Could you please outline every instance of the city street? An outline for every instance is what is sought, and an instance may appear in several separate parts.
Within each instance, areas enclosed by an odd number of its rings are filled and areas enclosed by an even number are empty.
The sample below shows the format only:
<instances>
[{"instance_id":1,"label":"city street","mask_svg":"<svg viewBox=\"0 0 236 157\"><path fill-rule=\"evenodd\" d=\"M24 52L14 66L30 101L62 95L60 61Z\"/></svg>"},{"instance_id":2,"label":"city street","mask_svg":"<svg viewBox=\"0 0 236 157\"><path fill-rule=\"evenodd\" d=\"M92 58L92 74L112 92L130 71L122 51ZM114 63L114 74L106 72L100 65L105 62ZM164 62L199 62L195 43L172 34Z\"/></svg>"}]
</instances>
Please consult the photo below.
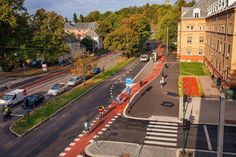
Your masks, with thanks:
<instances>
[{"instance_id":1,"label":"city street","mask_svg":"<svg viewBox=\"0 0 236 157\"><path fill-rule=\"evenodd\" d=\"M7 130L6 126L1 129L5 130L1 133L5 133L0 137L3 137L0 144L1 148L0 156L18 156L20 153L22 157L31 156L57 156L69 143L73 139L82 131L83 126L83 122L87 119L92 119L97 113L97 107L102 104L107 105L111 103L114 98L110 98L110 89L113 83L120 80L121 82L128 76L134 77L142 68L147 63L140 63L138 58L136 59L127 66L119 72L98 86L83 97L83 99L79 99L71 105L40 126L31 133L22 138L18 138L16 139L6 131Z\"/></svg>"}]
</instances>

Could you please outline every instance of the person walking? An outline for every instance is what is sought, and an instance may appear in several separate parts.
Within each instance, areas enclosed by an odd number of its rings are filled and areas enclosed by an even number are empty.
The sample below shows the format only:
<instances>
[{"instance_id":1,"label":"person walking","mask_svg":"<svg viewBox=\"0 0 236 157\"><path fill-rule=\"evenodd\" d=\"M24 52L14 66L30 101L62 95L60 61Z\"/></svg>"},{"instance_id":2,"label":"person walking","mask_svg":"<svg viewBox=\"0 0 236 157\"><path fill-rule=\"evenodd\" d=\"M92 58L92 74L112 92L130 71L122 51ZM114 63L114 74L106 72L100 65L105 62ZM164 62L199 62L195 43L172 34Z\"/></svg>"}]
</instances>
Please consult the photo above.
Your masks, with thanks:
<instances>
[{"instance_id":1,"label":"person walking","mask_svg":"<svg viewBox=\"0 0 236 157\"><path fill-rule=\"evenodd\" d=\"M165 81L164 82L164 77L162 77L162 79L160 81L161 88L163 88Z\"/></svg>"},{"instance_id":2,"label":"person walking","mask_svg":"<svg viewBox=\"0 0 236 157\"><path fill-rule=\"evenodd\" d=\"M90 124L88 120L87 119L84 123L84 132L85 130L88 134L90 130Z\"/></svg>"},{"instance_id":3,"label":"person walking","mask_svg":"<svg viewBox=\"0 0 236 157\"><path fill-rule=\"evenodd\" d=\"M139 83L140 85L141 88L143 84L142 79L141 79Z\"/></svg>"}]
</instances>

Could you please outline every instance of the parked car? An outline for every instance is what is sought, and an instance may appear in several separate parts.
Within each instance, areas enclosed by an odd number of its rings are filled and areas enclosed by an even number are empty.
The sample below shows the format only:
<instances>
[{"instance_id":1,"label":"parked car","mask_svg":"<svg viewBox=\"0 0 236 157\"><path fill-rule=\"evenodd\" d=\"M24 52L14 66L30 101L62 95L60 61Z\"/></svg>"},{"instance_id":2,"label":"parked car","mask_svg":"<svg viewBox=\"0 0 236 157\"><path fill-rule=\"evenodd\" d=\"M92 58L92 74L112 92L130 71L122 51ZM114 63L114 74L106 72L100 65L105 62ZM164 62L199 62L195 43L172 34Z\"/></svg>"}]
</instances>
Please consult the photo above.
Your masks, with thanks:
<instances>
[{"instance_id":1,"label":"parked car","mask_svg":"<svg viewBox=\"0 0 236 157\"><path fill-rule=\"evenodd\" d=\"M12 107L23 101L26 96L26 91L23 89L18 89L14 90L8 93L4 94L3 98L1 99L0 100L0 106L2 106L6 105L10 107Z\"/></svg>"},{"instance_id":2,"label":"parked car","mask_svg":"<svg viewBox=\"0 0 236 157\"><path fill-rule=\"evenodd\" d=\"M140 56L140 62L145 62L149 61L149 56L146 54L144 54Z\"/></svg>"},{"instance_id":3,"label":"parked car","mask_svg":"<svg viewBox=\"0 0 236 157\"><path fill-rule=\"evenodd\" d=\"M65 91L65 84L63 83L58 83L54 85L53 84L52 88L49 89L48 94L49 95L55 96Z\"/></svg>"},{"instance_id":4,"label":"parked car","mask_svg":"<svg viewBox=\"0 0 236 157\"><path fill-rule=\"evenodd\" d=\"M96 67L93 72L94 75L96 75L100 73L101 71L100 67Z\"/></svg>"},{"instance_id":5,"label":"parked car","mask_svg":"<svg viewBox=\"0 0 236 157\"><path fill-rule=\"evenodd\" d=\"M83 80L83 77L72 77L68 80L67 85L70 86L74 86L83 82L84 78Z\"/></svg>"},{"instance_id":6,"label":"parked car","mask_svg":"<svg viewBox=\"0 0 236 157\"><path fill-rule=\"evenodd\" d=\"M39 105L44 102L45 102L45 98L43 94L37 93L35 94L31 94L33 95L27 96L24 100L24 104L22 106L24 109L29 108L33 108Z\"/></svg>"},{"instance_id":7,"label":"parked car","mask_svg":"<svg viewBox=\"0 0 236 157\"><path fill-rule=\"evenodd\" d=\"M43 63L42 60L34 60L31 65L33 68L41 68Z\"/></svg>"},{"instance_id":8,"label":"parked car","mask_svg":"<svg viewBox=\"0 0 236 157\"><path fill-rule=\"evenodd\" d=\"M65 60L61 60L63 61L59 62L59 66L66 66L71 64L73 63L69 60L67 59Z\"/></svg>"}]
</instances>

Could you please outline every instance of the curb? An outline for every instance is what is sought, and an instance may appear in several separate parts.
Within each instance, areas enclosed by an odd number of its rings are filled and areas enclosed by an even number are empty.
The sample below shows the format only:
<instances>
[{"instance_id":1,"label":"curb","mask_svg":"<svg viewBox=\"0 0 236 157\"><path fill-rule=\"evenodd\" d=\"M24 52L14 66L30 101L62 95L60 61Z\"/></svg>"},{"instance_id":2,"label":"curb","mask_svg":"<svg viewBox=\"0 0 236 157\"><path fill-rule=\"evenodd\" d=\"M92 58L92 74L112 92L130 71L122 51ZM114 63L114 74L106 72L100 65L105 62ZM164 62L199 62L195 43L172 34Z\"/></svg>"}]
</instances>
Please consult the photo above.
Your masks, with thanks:
<instances>
[{"instance_id":1,"label":"curb","mask_svg":"<svg viewBox=\"0 0 236 157\"><path fill-rule=\"evenodd\" d=\"M161 74L159 72L159 75L158 75L151 80L150 79L149 83L145 84L142 88L133 95L129 102L126 106L123 112L123 116L128 119L141 120L147 121L151 120L148 118L134 117L127 115L126 112L128 108L130 105L130 103L138 93L148 85ZM163 62L165 63L162 63L161 70L163 69L163 65L167 62Z\"/></svg>"},{"instance_id":2,"label":"curb","mask_svg":"<svg viewBox=\"0 0 236 157\"><path fill-rule=\"evenodd\" d=\"M113 156L109 155L97 155L92 153L88 150L91 146L96 144L97 143L92 143L88 145L85 149L85 154L91 157L119 157L114 155ZM135 146L138 148L138 152L136 153L139 153L139 150L142 148L139 144L135 143L124 142L110 141L98 141L96 142L108 143L123 144ZM137 157L139 156L137 155L136 155Z\"/></svg>"},{"instance_id":3,"label":"curb","mask_svg":"<svg viewBox=\"0 0 236 157\"><path fill-rule=\"evenodd\" d=\"M74 102L82 97L88 93L92 90L100 85L108 79L114 75L121 70L122 70L129 64L134 61L135 58L131 60L128 64L112 75L110 76L106 79L94 86L90 88L84 93L67 104L57 111L41 122L28 130L28 131L22 134L21 135L17 133L12 129L12 125L15 124L16 121L15 121L10 125L9 129L13 135L17 136L18 137L22 137L26 135L42 124L44 123L58 113L64 109L69 106ZM23 118L22 116L21 120Z\"/></svg>"}]
</instances>

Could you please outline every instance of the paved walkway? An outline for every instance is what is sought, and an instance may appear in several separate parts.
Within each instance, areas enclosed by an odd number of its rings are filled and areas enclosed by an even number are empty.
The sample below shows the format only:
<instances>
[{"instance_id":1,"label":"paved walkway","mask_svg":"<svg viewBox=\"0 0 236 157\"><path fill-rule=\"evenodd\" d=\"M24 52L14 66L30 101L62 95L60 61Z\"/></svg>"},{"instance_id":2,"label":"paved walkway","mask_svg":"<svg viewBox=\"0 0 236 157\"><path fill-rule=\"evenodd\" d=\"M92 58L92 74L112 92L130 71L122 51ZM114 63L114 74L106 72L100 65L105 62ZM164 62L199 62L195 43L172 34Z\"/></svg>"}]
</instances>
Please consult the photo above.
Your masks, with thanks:
<instances>
[{"instance_id":1,"label":"paved walkway","mask_svg":"<svg viewBox=\"0 0 236 157\"><path fill-rule=\"evenodd\" d=\"M132 143L125 143L109 141L98 141L98 142L90 144L86 149L86 154L90 156L97 157L119 157L123 154L126 154L130 156L128 157L138 157L136 156L143 157L176 157L176 149L172 149L162 148L150 146L144 146Z\"/></svg>"},{"instance_id":2,"label":"paved walkway","mask_svg":"<svg viewBox=\"0 0 236 157\"><path fill-rule=\"evenodd\" d=\"M150 84L139 92L134 98L130 104L126 112L127 115L132 117L139 118L146 118L152 120L157 120L161 121L163 120L168 121L172 121L173 118L176 122L178 120L179 108L178 85L179 63L175 61L176 56L175 54L171 54L167 63L168 67L169 68L163 68L162 73L164 70L164 75L166 75L165 80L166 83L162 89L160 86L160 82L161 78L160 71L163 67L157 65L153 70L159 72L153 76L152 75L152 80L153 80ZM173 105L171 106L165 106L165 104L169 105ZM156 69L159 68L159 70Z\"/></svg>"},{"instance_id":3,"label":"paved walkway","mask_svg":"<svg viewBox=\"0 0 236 157\"><path fill-rule=\"evenodd\" d=\"M220 95L220 93L216 86L213 85L215 85L213 81L210 76L199 76L199 78L201 85L203 91L204 97L219 97Z\"/></svg>"}]
</instances>

